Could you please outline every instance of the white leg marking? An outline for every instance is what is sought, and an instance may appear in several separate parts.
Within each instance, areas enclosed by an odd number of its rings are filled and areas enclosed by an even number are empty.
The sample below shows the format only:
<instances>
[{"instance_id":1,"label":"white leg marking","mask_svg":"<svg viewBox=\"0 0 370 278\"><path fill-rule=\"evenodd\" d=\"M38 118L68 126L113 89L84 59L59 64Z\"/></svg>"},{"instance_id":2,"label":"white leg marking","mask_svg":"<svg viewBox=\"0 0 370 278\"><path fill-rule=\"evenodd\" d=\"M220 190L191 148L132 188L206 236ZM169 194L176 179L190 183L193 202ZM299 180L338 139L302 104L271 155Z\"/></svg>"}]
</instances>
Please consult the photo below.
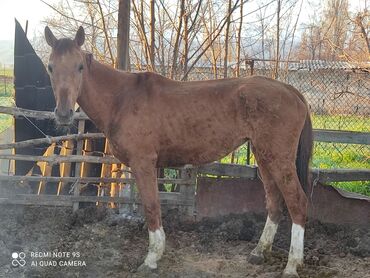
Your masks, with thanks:
<instances>
[{"instance_id":1,"label":"white leg marking","mask_svg":"<svg viewBox=\"0 0 370 278\"><path fill-rule=\"evenodd\" d=\"M291 242L288 260L288 262L284 271L284 274L290 274L297 275L297 267L303 264L304 239L304 229L301 225L295 224L293 222L291 233Z\"/></svg>"},{"instance_id":2,"label":"white leg marking","mask_svg":"<svg viewBox=\"0 0 370 278\"><path fill-rule=\"evenodd\" d=\"M251 254L254 255L259 256L263 256L263 252L266 251L271 251L272 246L274 239L278 226L278 224L273 222L269 217L268 215L267 218L264 228L263 232L259 240L257 247L253 250Z\"/></svg>"},{"instance_id":3,"label":"white leg marking","mask_svg":"<svg viewBox=\"0 0 370 278\"><path fill-rule=\"evenodd\" d=\"M164 251L165 247L165 234L162 226L160 228L154 231L155 232L149 231L149 250L146 258L144 262L144 264L153 269L157 269L157 262L161 257Z\"/></svg>"}]
</instances>

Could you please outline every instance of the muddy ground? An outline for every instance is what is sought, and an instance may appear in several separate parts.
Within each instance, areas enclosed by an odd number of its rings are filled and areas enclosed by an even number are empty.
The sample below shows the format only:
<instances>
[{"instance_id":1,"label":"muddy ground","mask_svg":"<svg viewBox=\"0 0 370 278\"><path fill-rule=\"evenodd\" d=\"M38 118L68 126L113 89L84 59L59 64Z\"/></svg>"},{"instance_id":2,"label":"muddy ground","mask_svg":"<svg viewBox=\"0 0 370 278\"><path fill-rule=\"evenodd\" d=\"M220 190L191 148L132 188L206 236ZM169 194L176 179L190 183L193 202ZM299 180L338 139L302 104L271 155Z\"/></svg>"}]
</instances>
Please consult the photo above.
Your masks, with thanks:
<instances>
[{"instance_id":1,"label":"muddy ground","mask_svg":"<svg viewBox=\"0 0 370 278\"><path fill-rule=\"evenodd\" d=\"M75 214L68 208L0 205L0 277L141 277L136 271L146 253L147 247L147 229L141 220L128 220L111 210L93 207L81 209ZM289 243L289 221L283 221L279 228L272 257L263 265L253 265L248 263L246 257L255 246L264 224L264 217L253 215L231 216L216 220L204 220L198 223L185 223L180 221L176 209L164 215L164 227L167 234L167 249L154 276L161 277L279 277L287 259ZM363 229L326 225L316 222L309 222L306 231L305 265L299 272L301 277L370 277L370 229ZM20 257L13 261L17 266L12 265L12 252L24 252L26 265L19 267ZM73 261L81 266L64 266L65 261ZM56 258L53 251L66 252ZM35 257L36 252L43 252L40 257Z\"/></svg>"}]
</instances>

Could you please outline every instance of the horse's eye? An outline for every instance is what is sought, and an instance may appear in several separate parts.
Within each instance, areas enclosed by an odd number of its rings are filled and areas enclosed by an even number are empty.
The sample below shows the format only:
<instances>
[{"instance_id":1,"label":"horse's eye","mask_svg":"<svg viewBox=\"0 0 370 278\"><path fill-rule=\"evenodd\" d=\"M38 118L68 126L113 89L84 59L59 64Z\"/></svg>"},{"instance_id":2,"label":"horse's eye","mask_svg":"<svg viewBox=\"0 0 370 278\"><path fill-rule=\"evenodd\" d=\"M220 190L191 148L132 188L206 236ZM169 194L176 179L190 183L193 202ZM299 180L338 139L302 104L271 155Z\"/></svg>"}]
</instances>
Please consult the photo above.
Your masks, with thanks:
<instances>
[{"instance_id":1,"label":"horse's eye","mask_svg":"<svg viewBox=\"0 0 370 278\"><path fill-rule=\"evenodd\" d=\"M78 69L80 73L83 69L83 64L80 64L78 68Z\"/></svg>"},{"instance_id":2,"label":"horse's eye","mask_svg":"<svg viewBox=\"0 0 370 278\"><path fill-rule=\"evenodd\" d=\"M53 69L51 65L49 63L48 68L49 73L52 73Z\"/></svg>"}]
</instances>

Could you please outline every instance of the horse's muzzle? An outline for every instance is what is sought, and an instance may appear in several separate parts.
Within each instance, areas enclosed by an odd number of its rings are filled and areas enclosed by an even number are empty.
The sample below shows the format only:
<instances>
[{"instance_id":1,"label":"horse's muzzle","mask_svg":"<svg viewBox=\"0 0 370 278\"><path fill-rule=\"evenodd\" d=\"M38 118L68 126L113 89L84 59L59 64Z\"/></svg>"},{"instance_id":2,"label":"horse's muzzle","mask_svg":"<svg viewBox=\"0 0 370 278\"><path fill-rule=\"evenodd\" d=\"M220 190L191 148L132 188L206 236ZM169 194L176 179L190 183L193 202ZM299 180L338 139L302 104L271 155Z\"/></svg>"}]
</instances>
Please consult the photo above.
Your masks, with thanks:
<instances>
[{"instance_id":1,"label":"horse's muzzle","mask_svg":"<svg viewBox=\"0 0 370 278\"><path fill-rule=\"evenodd\" d=\"M57 124L63 126L67 126L71 125L73 121L74 111L71 109L62 110L60 109L55 108L55 110L54 111Z\"/></svg>"}]
</instances>

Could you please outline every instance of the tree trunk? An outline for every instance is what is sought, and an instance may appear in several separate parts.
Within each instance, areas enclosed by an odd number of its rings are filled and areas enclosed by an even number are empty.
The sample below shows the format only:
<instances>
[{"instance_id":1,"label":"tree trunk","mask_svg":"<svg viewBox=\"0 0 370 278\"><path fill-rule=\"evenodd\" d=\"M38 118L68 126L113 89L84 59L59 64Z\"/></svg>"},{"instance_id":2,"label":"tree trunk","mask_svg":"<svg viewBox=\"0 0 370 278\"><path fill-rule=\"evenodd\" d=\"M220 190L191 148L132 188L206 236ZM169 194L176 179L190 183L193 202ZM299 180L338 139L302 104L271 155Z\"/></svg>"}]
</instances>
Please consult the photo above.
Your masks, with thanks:
<instances>
[{"instance_id":1,"label":"tree trunk","mask_svg":"<svg viewBox=\"0 0 370 278\"><path fill-rule=\"evenodd\" d=\"M276 79L278 78L279 60L280 50L280 16L281 4L281 0L277 0L277 22L276 41L276 50L275 65L274 74L273 78Z\"/></svg>"},{"instance_id":2,"label":"tree trunk","mask_svg":"<svg viewBox=\"0 0 370 278\"><path fill-rule=\"evenodd\" d=\"M228 64L228 55L229 37L230 21L231 17L232 1L233 0L229 0L228 3L227 19L225 35L225 44L224 63L224 70L223 77L226 78L227 78L228 73L227 75L228 68L227 70Z\"/></svg>"},{"instance_id":3,"label":"tree trunk","mask_svg":"<svg viewBox=\"0 0 370 278\"><path fill-rule=\"evenodd\" d=\"M187 12L185 12L184 17L184 47L183 64L183 70L184 74L187 72L188 68L188 61L189 43L189 37L188 22L189 18ZM187 79L186 77L185 82Z\"/></svg>"},{"instance_id":4,"label":"tree trunk","mask_svg":"<svg viewBox=\"0 0 370 278\"><path fill-rule=\"evenodd\" d=\"M150 11L151 15L150 24L150 39L151 37L150 44L150 51L149 56L150 54L150 59L152 71L155 71L155 0L150 0Z\"/></svg>"},{"instance_id":5,"label":"tree trunk","mask_svg":"<svg viewBox=\"0 0 370 278\"><path fill-rule=\"evenodd\" d=\"M238 32L237 43L237 64L236 73L236 77L240 77L240 64L241 42L241 33L243 21L243 1L241 1L240 8L240 20Z\"/></svg>"},{"instance_id":6,"label":"tree trunk","mask_svg":"<svg viewBox=\"0 0 370 278\"><path fill-rule=\"evenodd\" d=\"M171 80L173 78L176 70L177 61L179 49L179 41L181 32L182 24L185 8L185 0L181 0L180 9L179 21L176 35L174 47L172 60L172 64L170 76Z\"/></svg>"}]
</instances>

